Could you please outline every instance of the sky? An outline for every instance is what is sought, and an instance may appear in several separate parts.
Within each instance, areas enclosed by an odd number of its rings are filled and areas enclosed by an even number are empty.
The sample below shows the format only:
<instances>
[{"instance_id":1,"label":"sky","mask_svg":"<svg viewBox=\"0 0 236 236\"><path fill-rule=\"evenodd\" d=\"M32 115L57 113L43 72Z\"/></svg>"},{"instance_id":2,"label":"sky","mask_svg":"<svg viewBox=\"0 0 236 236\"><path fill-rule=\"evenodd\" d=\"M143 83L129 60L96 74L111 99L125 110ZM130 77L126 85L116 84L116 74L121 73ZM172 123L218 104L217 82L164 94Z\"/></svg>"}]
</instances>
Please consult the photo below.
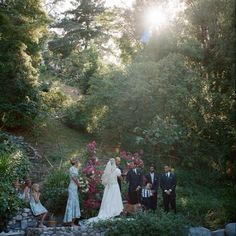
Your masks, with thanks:
<instances>
[{"instance_id":1,"label":"sky","mask_svg":"<svg viewBox=\"0 0 236 236\"><path fill-rule=\"evenodd\" d=\"M46 5L46 9L52 13L53 14L59 14L69 9L70 9L71 5L71 3L70 5L71 0L66 0L60 1L55 5L50 4L50 2L53 2L53 0L45 0ZM113 7L115 6L128 8L131 7L134 1L135 0L106 0L105 2L105 6L108 7ZM52 7L53 5L53 9Z\"/></svg>"}]
</instances>

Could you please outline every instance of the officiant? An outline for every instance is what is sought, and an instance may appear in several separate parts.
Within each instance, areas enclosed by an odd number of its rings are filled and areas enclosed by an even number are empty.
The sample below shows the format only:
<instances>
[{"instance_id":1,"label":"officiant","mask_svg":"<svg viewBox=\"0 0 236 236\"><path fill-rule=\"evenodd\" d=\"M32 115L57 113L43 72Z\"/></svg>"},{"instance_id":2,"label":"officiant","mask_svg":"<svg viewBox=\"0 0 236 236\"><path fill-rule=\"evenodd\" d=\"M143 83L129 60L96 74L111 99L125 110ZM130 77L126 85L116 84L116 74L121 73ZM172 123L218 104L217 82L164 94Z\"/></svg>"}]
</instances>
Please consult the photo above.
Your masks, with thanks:
<instances>
[{"instance_id":1,"label":"officiant","mask_svg":"<svg viewBox=\"0 0 236 236\"><path fill-rule=\"evenodd\" d=\"M117 168L120 169L121 173L121 176L125 175L123 173L123 169L120 165L121 161L121 159L118 155L116 158L115 156L115 160ZM121 179L119 176L117 179L119 186L121 192Z\"/></svg>"}]
</instances>

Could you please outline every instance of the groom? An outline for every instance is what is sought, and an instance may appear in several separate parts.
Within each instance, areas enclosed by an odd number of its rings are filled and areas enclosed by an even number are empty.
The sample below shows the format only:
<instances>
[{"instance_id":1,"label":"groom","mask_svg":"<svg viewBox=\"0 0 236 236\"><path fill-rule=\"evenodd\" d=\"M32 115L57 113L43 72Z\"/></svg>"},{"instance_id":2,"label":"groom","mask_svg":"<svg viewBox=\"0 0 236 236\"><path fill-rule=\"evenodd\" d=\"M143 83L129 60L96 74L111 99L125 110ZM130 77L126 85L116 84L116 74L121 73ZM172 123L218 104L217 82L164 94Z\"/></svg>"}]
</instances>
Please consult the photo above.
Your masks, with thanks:
<instances>
[{"instance_id":1,"label":"groom","mask_svg":"<svg viewBox=\"0 0 236 236\"><path fill-rule=\"evenodd\" d=\"M142 179L142 175L140 171L137 167L136 163L132 162L130 164L131 169L128 172L126 177L126 181L129 183L128 194L129 202L130 204L134 204L141 203L141 193Z\"/></svg>"}]
</instances>

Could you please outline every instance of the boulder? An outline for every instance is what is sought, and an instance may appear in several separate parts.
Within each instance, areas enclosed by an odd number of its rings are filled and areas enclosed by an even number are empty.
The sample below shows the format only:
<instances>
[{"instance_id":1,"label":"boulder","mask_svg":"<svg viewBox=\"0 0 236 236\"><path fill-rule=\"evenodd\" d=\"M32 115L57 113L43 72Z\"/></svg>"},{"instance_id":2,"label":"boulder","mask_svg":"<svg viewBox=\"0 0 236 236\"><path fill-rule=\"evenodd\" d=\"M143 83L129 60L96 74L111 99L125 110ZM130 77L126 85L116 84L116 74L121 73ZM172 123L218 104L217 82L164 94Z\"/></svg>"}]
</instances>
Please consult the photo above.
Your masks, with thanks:
<instances>
[{"instance_id":1,"label":"boulder","mask_svg":"<svg viewBox=\"0 0 236 236\"><path fill-rule=\"evenodd\" d=\"M211 236L212 234L210 230L206 228L202 227L191 227L189 230L188 236Z\"/></svg>"},{"instance_id":2,"label":"boulder","mask_svg":"<svg viewBox=\"0 0 236 236\"><path fill-rule=\"evenodd\" d=\"M219 230L212 231L212 236L225 236L225 230L223 229L217 229Z\"/></svg>"},{"instance_id":3,"label":"boulder","mask_svg":"<svg viewBox=\"0 0 236 236\"><path fill-rule=\"evenodd\" d=\"M230 223L226 225L225 228L225 234L228 236L236 236L236 223Z\"/></svg>"}]
</instances>

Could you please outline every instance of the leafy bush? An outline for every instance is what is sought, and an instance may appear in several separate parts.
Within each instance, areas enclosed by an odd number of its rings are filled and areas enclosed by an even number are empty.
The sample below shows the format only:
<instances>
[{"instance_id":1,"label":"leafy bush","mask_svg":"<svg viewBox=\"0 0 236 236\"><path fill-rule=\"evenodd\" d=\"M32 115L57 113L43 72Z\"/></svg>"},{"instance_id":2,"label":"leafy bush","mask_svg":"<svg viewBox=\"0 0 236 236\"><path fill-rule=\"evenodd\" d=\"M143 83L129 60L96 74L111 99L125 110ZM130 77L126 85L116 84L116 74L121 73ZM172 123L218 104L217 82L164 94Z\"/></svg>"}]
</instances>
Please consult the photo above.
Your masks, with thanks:
<instances>
[{"instance_id":1,"label":"leafy bush","mask_svg":"<svg viewBox=\"0 0 236 236\"><path fill-rule=\"evenodd\" d=\"M0 174L1 172L0 179L0 211L0 231L4 229L7 223L18 207L22 206L23 202L18 198L14 188L13 183L17 180L21 181L27 174L29 170L30 164L27 157L21 147L17 145L12 141L8 135L1 133L0 136Z\"/></svg>"},{"instance_id":2,"label":"leafy bush","mask_svg":"<svg viewBox=\"0 0 236 236\"><path fill-rule=\"evenodd\" d=\"M202 225L209 228L214 229L222 227L227 223L235 220L234 216L235 210L236 188L225 179L213 173L208 173L206 170L201 172L197 172L191 171L191 176L189 171L181 170L178 174L177 197L177 205L179 210L190 220L194 223L198 225ZM221 184L224 182L224 185Z\"/></svg>"},{"instance_id":3,"label":"leafy bush","mask_svg":"<svg viewBox=\"0 0 236 236\"><path fill-rule=\"evenodd\" d=\"M43 102L42 109L46 111L57 112L64 108L67 104L66 105L68 98L58 89L60 88L54 87L50 87L52 88L47 88L48 90L42 92L42 98Z\"/></svg>"},{"instance_id":4,"label":"leafy bush","mask_svg":"<svg viewBox=\"0 0 236 236\"><path fill-rule=\"evenodd\" d=\"M67 191L69 182L68 175L66 171L62 169L56 169L52 174L47 177L44 183L43 187L42 196L42 200L49 211L55 214L64 214L67 201L68 194Z\"/></svg>"},{"instance_id":5,"label":"leafy bush","mask_svg":"<svg viewBox=\"0 0 236 236\"><path fill-rule=\"evenodd\" d=\"M187 231L189 223L182 215L174 215L169 213L167 214L162 211L157 213L139 214L133 218L126 218L102 222L94 225L101 230L106 230L106 235L109 236L123 235L124 236L135 235L139 236L148 235L174 236L182 236L187 235Z\"/></svg>"},{"instance_id":6,"label":"leafy bush","mask_svg":"<svg viewBox=\"0 0 236 236\"><path fill-rule=\"evenodd\" d=\"M64 123L69 127L77 129L86 133L88 125L91 119L91 114L87 111L82 103L78 103L80 104L74 104L69 107L66 112L67 115L66 115L64 119Z\"/></svg>"}]
</instances>

